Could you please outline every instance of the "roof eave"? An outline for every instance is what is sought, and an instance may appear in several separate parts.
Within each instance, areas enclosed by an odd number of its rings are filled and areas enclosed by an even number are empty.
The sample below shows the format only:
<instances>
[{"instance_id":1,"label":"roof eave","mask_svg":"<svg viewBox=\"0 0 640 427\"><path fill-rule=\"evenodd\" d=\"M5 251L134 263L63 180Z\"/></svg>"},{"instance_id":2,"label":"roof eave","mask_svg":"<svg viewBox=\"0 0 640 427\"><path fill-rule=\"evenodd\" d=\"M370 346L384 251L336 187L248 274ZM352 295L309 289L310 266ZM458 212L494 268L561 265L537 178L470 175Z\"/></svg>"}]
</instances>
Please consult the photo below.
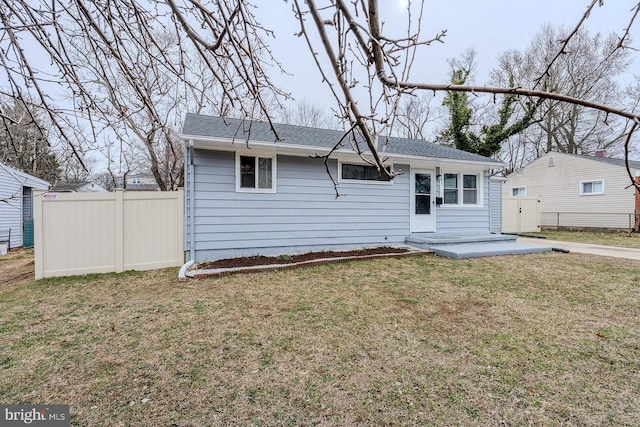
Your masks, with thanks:
<instances>
[{"instance_id":1,"label":"roof eave","mask_svg":"<svg viewBox=\"0 0 640 427\"><path fill-rule=\"evenodd\" d=\"M421 161L419 160L438 161L445 161L453 163L457 163L469 165L469 164L476 165L483 165L488 166L492 168L503 168L507 166L505 163L496 161L485 161L462 159L457 159L446 157L432 157L411 155L407 155L391 153L382 152L380 155L391 158L398 157L403 159Z\"/></svg>"},{"instance_id":2,"label":"roof eave","mask_svg":"<svg viewBox=\"0 0 640 427\"><path fill-rule=\"evenodd\" d=\"M180 134L180 138L186 141L194 141L194 148L205 149L218 149L226 151L232 151L237 149L241 145L276 151L278 154L301 155L308 156L330 151L330 147L314 146L307 146L270 141L269 142L253 140L248 141L241 139L207 137L199 135ZM444 157L421 156L396 153L380 152L381 156L392 159L400 159L410 161L444 161L468 165L471 164L487 166L493 168L503 168L507 166L504 162L490 161L467 160ZM359 156L353 150L339 149L333 152L331 157L348 156Z\"/></svg>"},{"instance_id":3,"label":"roof eave","mask_svg":"<svg viewBox=\"0 0 640 427\"><path fill-rule=\"evenodd\" d=\"M33 188L42 189L47 189L51 187L51 184L48 182L19 170L10 166L0 162L0 166L18 181L23 187L25 183L30 183L38 185L40 188L33 186Z\"/></svg>"}]
</instances>

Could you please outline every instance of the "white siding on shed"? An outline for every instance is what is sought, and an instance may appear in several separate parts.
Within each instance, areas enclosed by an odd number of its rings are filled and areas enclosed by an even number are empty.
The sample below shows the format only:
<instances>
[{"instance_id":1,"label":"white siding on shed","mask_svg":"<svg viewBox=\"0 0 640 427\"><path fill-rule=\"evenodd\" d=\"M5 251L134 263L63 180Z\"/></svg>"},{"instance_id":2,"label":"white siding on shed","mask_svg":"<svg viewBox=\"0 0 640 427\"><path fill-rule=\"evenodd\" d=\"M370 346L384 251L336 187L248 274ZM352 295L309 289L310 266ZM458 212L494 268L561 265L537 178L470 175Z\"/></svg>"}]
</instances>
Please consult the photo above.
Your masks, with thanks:
<instances>
[{"instance_id":1,"label":"white siding on shed","mask_svg":"<svg viewBox=\"0 0 640 427\"><path fill-rule=\"evenodd\" d=\"M23 215L23 200L24 188L34 188L44 190L48 189L48 183L25 173L17 170L3 163L0 163L0 229L4 234L5 230L11 229L11 237L10 248L19 247L23 245L22 227ZM27 193L31 193L28 189Z\"/></svg>"},{"instance_id":2,"label":"white siding on shed","mask_svg":"<svg viewBox=\"0 0 640 427\"><path fill-rule=\"evenodd\" d=\"M7 230L11 229L11 238L10 247L17 247L22 245L21 225L22 211L21 207L22 201L22 188L14 175L0 165L0 231L4 237Z\"/></svg>"}]
</instances>

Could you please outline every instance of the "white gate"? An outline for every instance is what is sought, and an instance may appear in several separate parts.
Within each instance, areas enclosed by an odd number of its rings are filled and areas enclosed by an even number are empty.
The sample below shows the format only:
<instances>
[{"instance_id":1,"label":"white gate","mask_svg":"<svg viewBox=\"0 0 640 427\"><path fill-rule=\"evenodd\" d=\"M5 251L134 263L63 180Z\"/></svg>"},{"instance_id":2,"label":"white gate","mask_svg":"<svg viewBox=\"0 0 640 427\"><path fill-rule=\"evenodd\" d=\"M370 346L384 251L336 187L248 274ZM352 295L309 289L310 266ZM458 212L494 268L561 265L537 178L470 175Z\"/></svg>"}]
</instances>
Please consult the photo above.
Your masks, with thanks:
<instances>
[{"instance_id":1,"label":"white gate","mask_svg":"<svg viewBox=\"0 0 640 427\"><path fill-rule=\"evenodd\" d=\"M537 232L541 230L540 196L516 196L518 197L504 196L502 202L502 232L509 233Z\"/></svg>"}]
</instances>

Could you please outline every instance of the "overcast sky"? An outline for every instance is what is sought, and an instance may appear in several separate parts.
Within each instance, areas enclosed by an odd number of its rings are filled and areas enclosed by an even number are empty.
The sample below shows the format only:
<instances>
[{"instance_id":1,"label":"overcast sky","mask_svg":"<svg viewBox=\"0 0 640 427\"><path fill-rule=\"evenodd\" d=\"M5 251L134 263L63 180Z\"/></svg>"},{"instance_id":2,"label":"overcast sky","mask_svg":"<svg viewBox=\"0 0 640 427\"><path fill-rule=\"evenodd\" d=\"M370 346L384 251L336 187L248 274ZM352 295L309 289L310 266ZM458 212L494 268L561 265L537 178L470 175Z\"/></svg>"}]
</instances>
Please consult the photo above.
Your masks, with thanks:
<instances>
[{"instance_id":1,"label":"overcast sky","mask_svg":"<svg viewBox=\"0 0 640 427\"><path fill-rule=\"evenodd\" d=\"M592 0L425 0L425 21L423 25L423 36L430 39L441 30L447 30L444 44L436 43L420 50L419 61L414 69L420 71L423 81L435 83L445 83L449 80L447 59L459 56L466 49L471 47L476 50L478 67L475 80L476 84L487 84L490 71L494 66L500 53L510 49L524 50L544 24L573 29ZM270 41L275 55L293 76L274 76L277 83L284 89L291 92L297 100L305 98L313 103L330 107L334 102L323 85L319 74L303 39L292 35L299 29L291 11L291 4L280 0L257 0L258 8L257 15L266 27L276 30L276 39ZM631 16L630 10L637 4L637 0L605 0L602 7L597 6L585 24L591 33L600 32L607 34L613 31L621 35ZM405 29L406 12L403 7L407 0L381 0L382 16L386 29L400 28ZM635 47L640 47L640 22L637 22L632 33ZM640 64L637 60L631 67L632 73L640 74Z\"/></svg>"}]
</instances>

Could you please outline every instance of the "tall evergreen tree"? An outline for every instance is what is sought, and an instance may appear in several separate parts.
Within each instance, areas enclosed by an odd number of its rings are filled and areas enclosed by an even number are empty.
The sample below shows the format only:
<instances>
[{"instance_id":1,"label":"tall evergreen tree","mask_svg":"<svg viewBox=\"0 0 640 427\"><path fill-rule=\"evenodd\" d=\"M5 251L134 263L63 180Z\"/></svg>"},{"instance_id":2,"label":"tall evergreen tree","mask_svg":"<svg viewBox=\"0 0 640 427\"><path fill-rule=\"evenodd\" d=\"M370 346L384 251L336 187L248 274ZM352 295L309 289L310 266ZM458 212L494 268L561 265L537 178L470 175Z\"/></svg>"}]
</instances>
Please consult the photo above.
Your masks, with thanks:
<instances>
[{"instance_id":1,"label":"tall evergreen tree","mask_svg":"<svg viewBox=\"0 0 640 427\"><path fill-rule=\"evenodd\" d=\"M28 109L19 101L0 104L0 113L5 119L0 130L0 161L20 170L49 182L53 183L59 178L61 171L56 155L50 149L44 130L41 117Z\"/></svg>"}]
</instances>

